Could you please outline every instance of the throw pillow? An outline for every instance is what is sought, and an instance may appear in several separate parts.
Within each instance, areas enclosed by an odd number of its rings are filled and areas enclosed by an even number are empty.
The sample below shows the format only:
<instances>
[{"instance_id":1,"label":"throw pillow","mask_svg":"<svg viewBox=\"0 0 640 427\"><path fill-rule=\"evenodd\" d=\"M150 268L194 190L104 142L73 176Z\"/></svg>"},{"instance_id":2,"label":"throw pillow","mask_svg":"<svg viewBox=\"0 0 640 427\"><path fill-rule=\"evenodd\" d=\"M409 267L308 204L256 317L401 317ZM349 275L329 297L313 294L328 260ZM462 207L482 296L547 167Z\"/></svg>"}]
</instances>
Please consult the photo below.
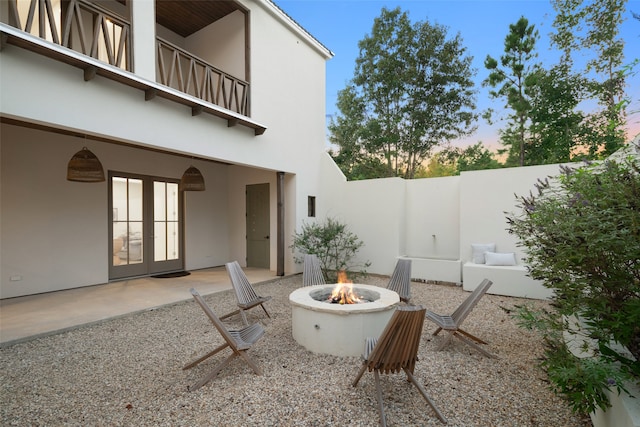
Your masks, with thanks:
<instances>
[{"instance_id":1,"label":"throw pillow","mask_svg":"<svg viewBox=\"0 0 640 427\"><path fill-rule=\"evenodd\" d=\"M515 253L505 253L485 252L486 265L499 266L511 266L516 265Z\"/></svg>"},{"instance_id":2,"label":"throw pillow","mask_svg":"<svg viewBox=\"0 0 640 427\"><path fill-rule=\"evenodd\" d=\"M472 244L472 261L477 264L485 264L485 252L495 252L495 243L489 243L487 244Z\"/></svg>"}]
</instances>

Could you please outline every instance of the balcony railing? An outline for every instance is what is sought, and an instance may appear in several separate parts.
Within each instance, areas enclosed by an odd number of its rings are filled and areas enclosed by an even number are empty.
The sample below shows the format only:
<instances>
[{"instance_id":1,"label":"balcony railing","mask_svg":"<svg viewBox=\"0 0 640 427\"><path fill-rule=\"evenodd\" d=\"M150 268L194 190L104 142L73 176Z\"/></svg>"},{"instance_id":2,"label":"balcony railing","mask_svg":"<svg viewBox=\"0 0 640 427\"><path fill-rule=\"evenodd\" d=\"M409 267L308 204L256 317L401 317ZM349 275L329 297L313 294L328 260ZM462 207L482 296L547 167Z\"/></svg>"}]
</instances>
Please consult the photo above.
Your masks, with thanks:
<instances>
[{"instance_id":1,"label":"balcony railing","mask_svg":"<svg viewBox=\"0 0 640 427\"><path fill-rule=\"evenodd\" d=\"M249 117L249 83L229 75L182 49L157 37L157 79L160 83L214 104Z\"/></svg>"},{"instance_id":2,"label":"balcony railing","mask_svg":"<svg viewBox=\"0 0 640 427\"><path fill-rule=\"evenodd\" d=\"M132 60L130 23L116 14L84 0L8 0L8 24L33 35L128 71L132 71ZM250 117L249 98L249 83L225 73L190 53L164 40L157 39L156 82L247 117Z\"/></svg>"},{"instance_id":3,"label":"balcony railing","mask_svg":"<svg viewBox=\"0 0 640 427\"><path fill-rule=\"evenodd\" d=\"M31 34L108 63L119 68L131 71L130 24L116 15L97 6L82 0L71 0L67 2L61 2L49 0L9 0L8 4L9 16L9 24Z\"/></svg>"}]
</instances>

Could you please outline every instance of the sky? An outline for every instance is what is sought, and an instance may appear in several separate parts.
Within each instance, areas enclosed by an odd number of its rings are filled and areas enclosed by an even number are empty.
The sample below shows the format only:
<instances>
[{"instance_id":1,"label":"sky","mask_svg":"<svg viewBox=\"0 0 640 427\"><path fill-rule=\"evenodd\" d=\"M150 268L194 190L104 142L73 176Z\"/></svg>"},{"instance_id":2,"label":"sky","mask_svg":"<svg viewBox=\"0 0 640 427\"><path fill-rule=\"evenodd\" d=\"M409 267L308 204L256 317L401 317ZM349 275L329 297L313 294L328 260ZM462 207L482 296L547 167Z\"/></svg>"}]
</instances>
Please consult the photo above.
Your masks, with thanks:
<instances>
[{"instance_id":1,"label":"sky","mask_svg":"<svg viewBox=\"0 0 640 427\"><path fill-rule=\"evenodd\" d=\"M359 53L358 42L371 32L374 19L379 16L383 7L390 9L398 7L407 12L412 22L423 21L446 26L449 38L459 33L469 54L473 56L473 66L476 70L477 96L477 111L481 112L490 107L498 111L505 105L499 100L490 100L487 88L482 88L480 84L489 74L484 67L484 60L488 54L497 59L504 53L504 40L509 31L509 25L515 23L522 15L535 26L540 35L537 45L539 61L550 66L558 62L559 52L550 49L549 37L555 13L549 0L312 0L275 0L276 4L320 42L335 54L326 64L326 107L327 121L338 112L336 105L338 93L353 76L356 59ZM620 35L625 41L625 64L640 56L640 22L632 17L631 11L640 14L640 0L628 0L625 22L620 26ZM631 136L640 133L640 64L634 76L628 79L627 93L632 99L627 127ZM499 122L491 126L479 118L478 129L473 135L454 142L458 146L464 147L481 141L492 148L498 146L498 132L505 124Z\"/></svg>"}]
</instances>

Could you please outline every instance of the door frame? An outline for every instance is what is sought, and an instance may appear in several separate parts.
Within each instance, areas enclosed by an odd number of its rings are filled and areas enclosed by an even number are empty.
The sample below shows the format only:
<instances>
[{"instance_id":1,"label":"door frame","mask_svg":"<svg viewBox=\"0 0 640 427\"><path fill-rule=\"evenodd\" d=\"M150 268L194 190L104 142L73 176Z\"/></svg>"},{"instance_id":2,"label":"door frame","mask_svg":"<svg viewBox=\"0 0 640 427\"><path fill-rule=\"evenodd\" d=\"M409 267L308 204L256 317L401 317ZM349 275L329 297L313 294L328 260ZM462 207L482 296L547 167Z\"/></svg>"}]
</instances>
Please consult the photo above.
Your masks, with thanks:
<instances>
[{"instance_id":1,"label":"door frame","mask_svg":"<svg viewBox=\"0 0 640 427\"><path fill-rule=\"evenodd\" d=\"M149 276L155 274L180 270L184 269L185 261L185 254L184 193L178 190L178 227L179 235L178 247L179 255L177 259L166 261L154 261L154 191L153 186L155 181L179 184L180 179L109 170L108 175L108 220L108 269L109 281L118 280L134 277ZM143 189L142 221L143 227L142 262L138 264L122 265L113 265L113 210L113 177L119 177L131 179L138 179L142 181Z\"/></svg>"}]
</instances>

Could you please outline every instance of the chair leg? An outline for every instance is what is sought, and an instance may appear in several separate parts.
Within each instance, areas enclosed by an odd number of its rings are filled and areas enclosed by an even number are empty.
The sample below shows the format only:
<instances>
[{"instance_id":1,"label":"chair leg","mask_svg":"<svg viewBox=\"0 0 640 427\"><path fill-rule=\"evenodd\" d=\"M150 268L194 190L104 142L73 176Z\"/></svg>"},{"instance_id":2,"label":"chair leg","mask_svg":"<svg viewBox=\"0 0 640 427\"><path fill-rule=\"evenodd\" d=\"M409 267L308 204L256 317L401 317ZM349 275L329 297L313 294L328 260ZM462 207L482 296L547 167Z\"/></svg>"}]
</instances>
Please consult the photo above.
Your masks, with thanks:
<instances>
[{"instance_id":1,"label":"chair leg","mask_svg":"<svg viewBox=\"0 0 640 427\"><path fill-rule=\"evenodd\" d=\"M249 325L245 312L245 310L241 309L239 310L243 320L243 324L246 326L250 326Z\"/></svg>"},{"instance_id":2,"label":"chair leg","mask_svg":"<svg viewBox=\"0 0 640 427\"><path fill-rule=\"evenodd\" d=\"M437 408L428 396L425 391L421 384L419 384L410 370L404 367L405 374L406 373L408 378L418 389L424 398L434 411L439 419L446 424L447 420Z\"/></svg>"},{"instance_id":3,"label":"chair leg","mask_svg":"<svg viewBox=\"0 0 640 427\"><path fill-rule=\"evenodd\" d=\"M355 379L352 383L352 387L356 387L360 379L365 371L367 366L366 363L363 363L361 368Z\"/></svg>"},{"instance_id":4,"label":"chair leg","mask_svg":"<svg viewBox=\"0 0 640 427\"><path fill-rule=\"evenodd\" d=\"M228 365L233 358L237 356L234 352L221 363L213 370L203 378L188 389L190 391L194 391L198 389L213 379L222 369Z\"/></svg>"},{"instance_id":5,"label":"chair leg","mask_svg":"<svg viewBox=\"0 0 640 427\"><path fill-rule=\"evenodd\" d=\"M243 359L253 370L257 375L262 375L262 371L260 367L246 354L246 351L239 351L239 356L243 358Z\"/></svg>"},{"instance_id":6,"label":"chair leg","mask_svg":"<svg viewBox=\"0 0 640 427\"><path fill-rule=\"evenodd\" d=\"M454 335L454 333L450 331L448 331L449 333L440 344L436 349L436 351L440 351L450 344Z\"/></svg>"},{"instance_id":7,"label":"chair leg","mask_svg":"<svg viewBox=\"0 0 640 427\"><path fill-rule=\"evenodd\" d=\"M271 318L270 314L267 310L265 306L262 304L260 304L261 306L268 318Z\"/></svg>"},{"instance_id":8,"label":"chair leg","mask_svg":"<svg viewBox=\"0 0 640 427\"><path fill-rule=\"evenodd\" d=\"M232 312L226 314L218 318L221 320L228 318L232 316L240 313L240 311L239 309Z\"/></svg>"},{"instance_id":9,"label":"chair leg","mask_svg":"<svg viewBox=\"0 0 640 427\"><path fill-rule=\"evenodd\" d=\"M438 335L439 333L442 329L443 328L439 327L431 334L434 336Z\"/></svg>"},{"instance_id":10,"label":"chair leg","mask_svg":"<svg viewBox=\"0 0 640 427\"><path fill-rule=\"evenodd\" d=\"M479 343L483 344L487 344L488 343L479 338L461 329L458 329L457 332L462 334L470 338Z\"/></svg>"},{"instance_id":11,"label":"chair leg","mask_svg":"<svg viewBox=\"0 0 640 427\"><path fill-rule=\"evenodd\" d=\"M229 346L229 344L223 344L218 347L212 351L197 359L184 366L182 369L184 370L189 369L210 357Z\"/></svg>"},{"instance_id":12,"label":"chair leg","mask_svg":"<svg viewBox=\"0 0 640 427\"><path fill-rule=\"evenodd\" d=\"M463 342L474 348L486 356L492 358L498 358L498 357L489 352L472 340L467 338L463 335L459 334L454 334L454 336Z\"/></svg>"},{"instance_id":13,"label":"chair leg","mask_svg":"<svg viewBox=\"0 0 640 427\"><path fill-rule=\"evenodd\" d=\"M383 403L382 397L382 393L380 381L379 372L377 369L374 369L374 372L376 391L380 420L380 427L386 427L386 420Z\"/></svg>"}]
</instances>

